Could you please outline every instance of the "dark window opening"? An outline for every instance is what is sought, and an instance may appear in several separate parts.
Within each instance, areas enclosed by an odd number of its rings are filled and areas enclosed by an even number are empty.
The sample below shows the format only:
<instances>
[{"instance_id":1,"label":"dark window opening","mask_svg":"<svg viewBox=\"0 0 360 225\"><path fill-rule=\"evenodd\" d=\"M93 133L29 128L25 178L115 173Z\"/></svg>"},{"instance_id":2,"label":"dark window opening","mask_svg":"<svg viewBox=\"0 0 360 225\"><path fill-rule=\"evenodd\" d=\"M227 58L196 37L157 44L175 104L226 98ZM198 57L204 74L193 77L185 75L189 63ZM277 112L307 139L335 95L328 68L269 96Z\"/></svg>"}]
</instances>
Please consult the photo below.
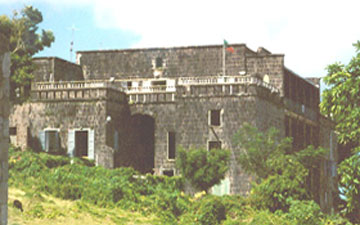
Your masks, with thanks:
<instances>
[{"instance_id":1,"label":"dark window opening","mask_svg":"<svg viewBox=\"0 0 360 225\"><path fill-rule=\"evenodd\" d=\"M130 81L127 82L127 87L130 88L132 87L132 82Z\"/></svg>"},{"instance_id":2,"label":"dark window opening","mask_svg":"<svg viewBox=\"0 0 360 225\"><path fill-rule=\"evenodd\" d=\"M78 157L88 156L88 131L76 131L75 134L75 156Z\"/></svg>"},{"instance_id":3,"label":"dark window opening","mask_svg":"<svg viewBox=\"0 0 360 225\"><path fill-rule=\"evenodd\" d=\"M221 120L220 122L220 118L221 110L211 110L210 113L210 125L215 126L220 126Z\"/></svg>"},{"instance_id":4,"label":"dark window opening","mask_svg":"<svg viewBox=\"0 0 360 225\"><path fill-rule=\"evenodd\" d=\"M162 58L158 57L156 59L155 66L156 68L160 68L163 67L163 62Z\"/></svg>"},{"instance_id":5,"label":"dark window opening","mask_svg":"<svg viewBox=\"0 0 360 225\"><path fill-rule=\"evenodd\" d=\"M221 145L222 145L221 141L209 141L208 146L208 150L215 149L221 149Z\"/></svg>"},{"instance_id":6,"label":"dark window opening","mask_svg":"<svg viewBox=\"0 0 360 225\"><path fill-rule=\"evenodd\" d=\"M161 80L157 81L153 81L151 82L152 86L166 86L166 80Z\"/></svg>"},{"instance_id":7,"label":"dark window opening","mask_svg":"<svg viewBox=\"0 0 360 225\"><path fill-rule=\"evenodd\" d=\"M174 170L164 170L163 173L163 175L170 177L174 176Z\"/></svg>"},{"instance_id":8,"label":"dark window opening","mask_svg":"<svg viewBox=\"0 0 360 225\"><path fill-rule=\"evenodd\" d=\"M17 135L17 127L9 127L9 135L12 136Z\"/></svg>"},{"instance_id":9,"label":"dark window opening","mask_svg":"<svg viewBox=\"0 0 360 225\"><path fill-rule=\"evenodd\" d=\"M154 144L155 136L155 120L151 116L139 114L135 114L131 116L129 130L127 137L128 147L124 148L122 151L118 151L116 159L116 166L125 166L132 167L142 173L152 173L154 172L153 168L155 163L155 148Z\"/></svg>"},{"instance_id":10,"label":"dark window opening","mask_svg":"<svg viewBox=\"0 0 360 225\"><path fill-rule=\"evenodd\" d=\"M54 130L46 130L45 133L45 151L48 152L55 152L57 151L59 147L59 143L58 138L59 138L58 133L58 131Z\"/></svg>"},{"instance_id":11,"label":"dark window opening","mask_svg":"<svg viewBox=\"0 0 360 225\"><path fill-rule=\"evenodd\" d=\"M168 132L168 159L175 159L176 152L175 139L175 132Z\"/></svg>"}]
</instances>

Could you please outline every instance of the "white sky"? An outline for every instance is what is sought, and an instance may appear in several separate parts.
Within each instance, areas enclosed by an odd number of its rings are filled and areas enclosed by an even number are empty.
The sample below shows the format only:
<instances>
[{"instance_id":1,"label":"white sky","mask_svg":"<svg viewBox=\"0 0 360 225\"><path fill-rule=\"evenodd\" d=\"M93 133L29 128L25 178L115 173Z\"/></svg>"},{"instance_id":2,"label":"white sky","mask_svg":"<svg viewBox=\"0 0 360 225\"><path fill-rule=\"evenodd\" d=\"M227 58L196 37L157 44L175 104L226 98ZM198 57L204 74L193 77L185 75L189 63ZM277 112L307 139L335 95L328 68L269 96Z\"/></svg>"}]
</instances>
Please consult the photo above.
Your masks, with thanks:
<instances>
[{"instance_id":1,"label":"white sky","mask_svg":"<svg viewBox=\"0 0 360 225\"><path fill-rule=\"evenodd\" d=\"M346 64L354 53L353 43L360 39L360 0L327 1L319 0L284 1L280 0L255 0L249 1L237 0L208 1L183 0L179 1L163 0L77 0L63 0L59 1L43 0L38 0L34 2L47 3L55 8L80 7L87 6L93 9L95 21L88 20L96 26L100 28L125 30L129 32L137 34L141 37L139 42L130 47L161 47L193 45L221 44L224 38L230 43L244 43L255 51L261 45L273 53L285 53L285 65L302 76L321 76L325 75L324 67L339 60ZM0 4L4 4L10 0L0 0ZM13 0L30 3L35 1Z\"/></svg>"}]
</instances>

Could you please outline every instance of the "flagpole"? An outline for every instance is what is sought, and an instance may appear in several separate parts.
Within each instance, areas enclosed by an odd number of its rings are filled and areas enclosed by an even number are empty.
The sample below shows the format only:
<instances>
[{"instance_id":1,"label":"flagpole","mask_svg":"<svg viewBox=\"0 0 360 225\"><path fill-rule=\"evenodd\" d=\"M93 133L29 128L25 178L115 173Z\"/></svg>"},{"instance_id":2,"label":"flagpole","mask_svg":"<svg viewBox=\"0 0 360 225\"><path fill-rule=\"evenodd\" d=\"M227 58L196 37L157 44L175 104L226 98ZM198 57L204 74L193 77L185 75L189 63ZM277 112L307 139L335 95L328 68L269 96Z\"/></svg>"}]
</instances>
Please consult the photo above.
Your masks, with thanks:
<instances>
[{"instance_id":1,"label":"flagpole","mask_svg":"<svg viewBox=\"0 0 360 225\"><path fill-rule=\"evenodd\" d=\"M225 71L226 73L225 68L225 54L226 56L225 47L225 42L223 45L223 76L225 76Z\"/></svg>"}]
</instances>

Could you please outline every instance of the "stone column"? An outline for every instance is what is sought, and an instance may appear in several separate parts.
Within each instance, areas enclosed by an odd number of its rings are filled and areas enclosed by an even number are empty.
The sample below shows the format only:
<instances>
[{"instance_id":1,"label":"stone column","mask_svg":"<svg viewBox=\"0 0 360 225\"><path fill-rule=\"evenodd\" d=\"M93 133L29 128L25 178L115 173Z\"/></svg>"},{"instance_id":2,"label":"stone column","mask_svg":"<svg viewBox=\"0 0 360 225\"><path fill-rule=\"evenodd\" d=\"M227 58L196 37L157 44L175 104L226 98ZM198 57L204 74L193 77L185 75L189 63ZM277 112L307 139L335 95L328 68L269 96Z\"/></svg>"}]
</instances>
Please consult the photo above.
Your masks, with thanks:
<instances>
[{"instance_id":1,"label":"stone column","mask_svg":"<svg viewBox=\"0 0 360 225\"><path fill-rule=\"evenodd\" d=\"M9 98L9 87L10 65L10 54L8 51L8 45L9 41L4 35L0 34L0 225L7 225L7 214L8 186L8 158L9 136L9 113L10 109Z\"/></svg>"}]
</instances>

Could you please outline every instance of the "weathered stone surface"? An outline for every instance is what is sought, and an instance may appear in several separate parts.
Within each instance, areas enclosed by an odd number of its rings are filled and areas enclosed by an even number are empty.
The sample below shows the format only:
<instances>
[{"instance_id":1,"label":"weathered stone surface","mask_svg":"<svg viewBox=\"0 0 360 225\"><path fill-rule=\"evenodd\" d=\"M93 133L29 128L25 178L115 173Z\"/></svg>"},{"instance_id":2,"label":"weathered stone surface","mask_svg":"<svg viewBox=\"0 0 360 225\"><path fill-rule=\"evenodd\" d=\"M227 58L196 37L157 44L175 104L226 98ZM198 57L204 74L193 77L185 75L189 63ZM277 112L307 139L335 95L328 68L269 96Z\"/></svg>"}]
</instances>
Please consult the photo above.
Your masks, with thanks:
<instances>
[{"instance_id":1,"label":"weathered stone surface","mask_svg":"<svg viewBox=\"0 0 360 225\"><path fill-rule=\"evenodd\" d=\"M115 77L119 79L124 78L149 78L153 77L154 67L153 61L158 57L162 58L164 67L163 77L171 77L208 76L217 76L222 73L222 45L215 45L213 46L203 46L183 47L165 48L143 49L92 51L82 51L77 53L78 63L83 67L85 79L107 79L111 76ZM226 75L239 75L239 71L246 71L245 55L253 55L257 54L242 44L231 45L235 50L234 54L226 53Z\"/></svg>"},{"instance_id":2,"label":"weathered stone surface","mask_svg":"<svg viewBox=\"0 0 360 225\"><path fill-rule=\"evenodd\" d=\"M77 80L75 81L83 80L83 74L81 66L59 58L55 57L38 57L33 59L33 62L36 64L37 68L34 73L34 81L38 82L41 81L66 81Z\"/></svg>"}]
</instances>

